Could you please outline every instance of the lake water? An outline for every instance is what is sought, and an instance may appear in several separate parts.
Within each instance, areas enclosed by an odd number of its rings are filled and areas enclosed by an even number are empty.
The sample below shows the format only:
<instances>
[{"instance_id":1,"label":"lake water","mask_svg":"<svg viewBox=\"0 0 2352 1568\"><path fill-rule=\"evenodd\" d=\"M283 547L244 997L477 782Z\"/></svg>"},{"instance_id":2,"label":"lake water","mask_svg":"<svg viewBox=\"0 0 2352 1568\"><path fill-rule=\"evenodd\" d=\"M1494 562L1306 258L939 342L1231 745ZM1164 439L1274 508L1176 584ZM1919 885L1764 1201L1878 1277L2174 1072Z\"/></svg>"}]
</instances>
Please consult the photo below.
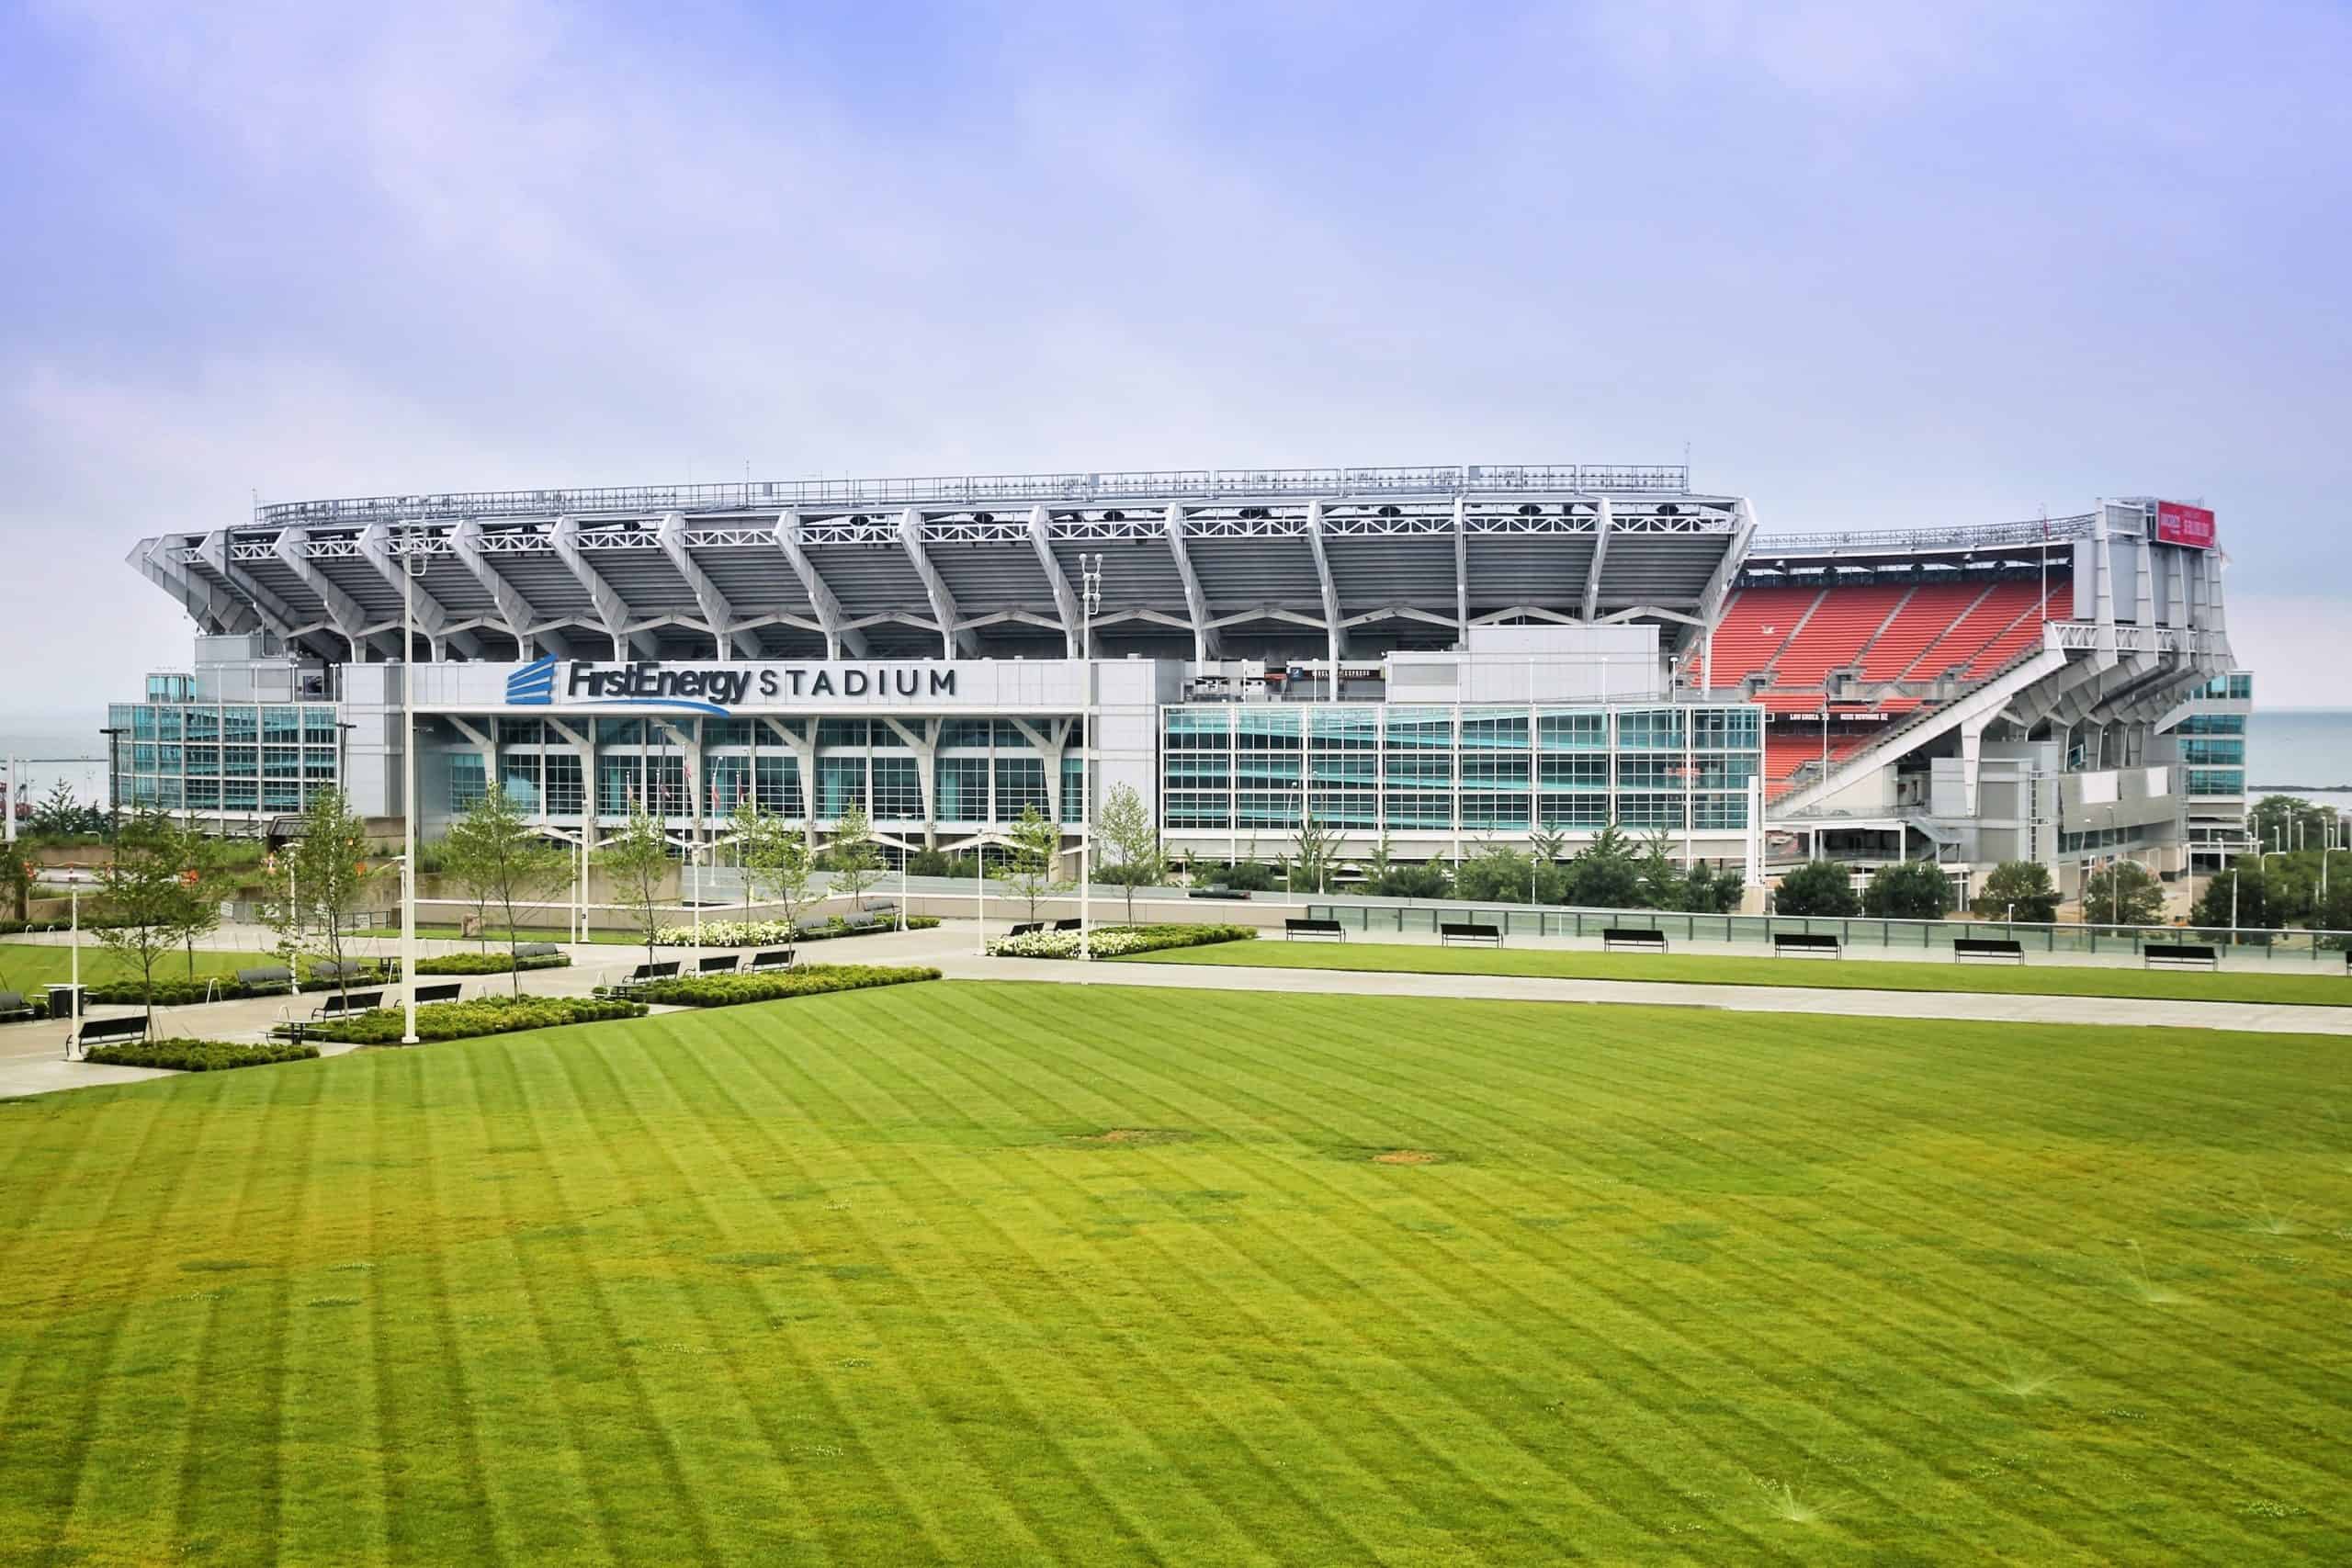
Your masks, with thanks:
<instances>
[{"instance_id":1,"label":"lake water","mask_svg":"<svg viewBox=\"0 0 2352 1568\"><path fill-rule=\"evenodd\" d=\"M62 778L83 802L96 805L106 800L108 771L103 755L107 738L97 733L106 721L102 713L84 715L0 716L0 759L17 758L17 776L21 795L38 803ZM85 759L89 761L51 761L29 759Z\"/></svg>"}]
</instances>

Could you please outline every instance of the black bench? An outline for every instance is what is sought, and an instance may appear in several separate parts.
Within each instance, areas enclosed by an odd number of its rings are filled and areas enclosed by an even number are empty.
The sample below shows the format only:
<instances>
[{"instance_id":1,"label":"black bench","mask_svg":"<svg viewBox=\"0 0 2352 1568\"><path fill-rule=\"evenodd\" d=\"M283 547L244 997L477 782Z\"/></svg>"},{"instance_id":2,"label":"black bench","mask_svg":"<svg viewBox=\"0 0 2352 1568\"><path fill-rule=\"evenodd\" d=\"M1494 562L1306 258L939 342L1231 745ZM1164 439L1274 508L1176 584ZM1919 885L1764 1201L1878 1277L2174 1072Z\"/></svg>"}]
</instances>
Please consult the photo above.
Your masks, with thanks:
<instances>
[{"instance_id":1,"label":"black bench","mask_svg":"<svg viewBox=\"0 0 2352 1568\"><path fill-rule=\"evenodd\" d=\"M1204 888L1193 888L1189 890L1188 897L1198 898L1216 898L1245 900L1251 897L1247 890L1236 890L1224 884L1216 884Z\"/></svg>"},{"instance_id":2,"label":"black bench","mask_svg":"<svg viewBox=\"0 0 2352 1568\"><path fill-rule=\"evenodd\" d=\"M790 967L794 962L795 949L787 947L781 949L759 951L752 955L749 966L752 971L758 971Z\"/></svg>"},{"instance_id":3,"label":"black bench","mask_svg":"<svg viewBox=\"0 0 2352 1568\"><path fill-rule=\"evenodd\" d=\"M1500 946L1504 943L1501 929L1494 925L1468 922L1440 922L1441 945L1450 945L1456 941Z\"/></svg>"},{"instance_id":4,"label":"black bench","mask_svg":"<svg viewBox=\"0 0 2352 1568\"><path fill-rule=\"evenodd\" d=\"M696 973L702 974L729 973L736 971L740 965L740 954L727 953L699 958Z\"/></svg>"},{"instance_id":5,"label":"black bench","mask_svg":"<svg viewBox=\"0 0 2352 1568\"><path fill-rule=\"evenodd\" d=\"M34 1017L34 1010L22 994L12 991L0 991L0 1021L28 1019Z\"/></svg>"},{"instance_id":6,"label":"black bench","mask_svg":"<svg viewBox=\"0 0 2352 1568\"><path fill-rule=\"evenodd\" d=\"M2218 970L2219 953L2214 946L2207 944L2170 944L2151 942L2143 948L2143 968L2193 968L2211 971Z\"/></svg>"},{"instance_id":7,"label":"black bench","mask_svg":"<svg viewBox=\"0 0 2352 1568\"><path fill-rule=\"evenodd\" d=\"M383 993L380 989L328 994L321 1005L314 1009L311 1015L313 1019L343 1017L374 1010L380 1006Z\"/></svg>"},{"instance_id":8,"label":"black bench","mask_svg":"<svg viewBox=\"0 0 2352 1568\"><path fill-rule=\"evenodd\" d=\"M560 955L557 943L544 942L536 942L518 944L514 950L514 955L517 960Z\"/></svg>"},{"instance_id":9,"label":"black bench","mask_svg":"<svg viewBox=\"0 0 2352 1568\"><path fill-rule=\"evenodd\" d=\"M1052 924L1052 931L1058 932L1074 932L1082 930L1082 921L1078 919L1057 919Z\"/></svg>"},{"instance_id":10,"label":"black bench","mask_svg":"<svg viewBox=\"0 0 2352 1568\"><path fill-rule=\"evenodd\" d=\"M236 970L236 977L239 984L249 990L257 990L266 987L284 987L288 994L293 994L297 988L291 969L283 965L266 965Z\"/></svg>"},{"instance_id":11,"label":"black bench","mask_svg":"<svg viewBox=\"0 0 2352 1568\"><path fill-rule=\"evenodd\" d=\"M1345 942L1346 931L1336 919L1290 918L1285 919L1285 940L1302 936L1320 938L1327 937Z\"/></svg>"},{"instance_id":12,"label":"black bench","mask_svg":"<svg viewBox=\"0 0 2352 1568\"><path fill-rule=\"evenodd\" d=\"M89 1044L115 1042L144 1042L149 1024L143 1013L98 1021L85 1020L69 1044L68 1060L76 1051L85 1057Z\"/></svg>"},{"instance_id":13,"label":"black bench","mask_svg":"<svg viewBox=\"0 0 2352 1568\"><path fill-rule=\"evenodd\" d=\"M677 977L682 961L662 961L638 964L628 978L630 983L640 983Z\"/></svg>"},{"instance_id":14,"label":"black bench","mask_svg":"<svg viewBox=\"0 0 2352 1568\"><path fill-rule=\"evenodd\" d=\"M1605 928L1601 933L1602 948L1604 952L1625 950L1663 953L1669 949L1665 932L1654 930L1628 928Z\"/></svg>"},{"instance_id":15,"label":"black bench","mask_svg":"<svg viewBox=\"0 0 2352 1568\"><path fill-rule=\"evenodd\" d=\"M1042 932L1046 929L1043 921L1031 921L1015 923L1008 932L1008 938L1015 938Z\"/></svg>"},{"instance_id":16,"label":"black bench","mask_svg":"<svg viewBox=\"0 0 2352 1568\"><path fill-rule=\"evenodd\" d=\"M1775 956L1792 955L1838 958L1842 956L1841 942L1836 935L1826 933L1773 933L1772 941Z\"/></svg>"},{"instance_id":17,"label":"black bench","mask_svg":"<svg viewBox=\"0 0 2352 1568\"><path fill-rule=\"evenodd\" d=\"M313 982L359 979L363 977L374 977L375 964L365 961L344 961L322 960L315 962L311 965L308 978Z\"/></svg>"},{"instance_id":18,"label":"black bench","mask_svg":"<svg viewBox=\"0 0 2352 1568\"><path fill-rule=\"evenodd\" d=\"M459 980L430 985L420 985L414 988L414 1000L420 1006L460 1000L462 984Z\"/></svg>"},{"instance_id":19,"label":"black bench","mask_svg":"<svg viewBox=\"0 0 2352 1568\"><path fill-rule=\"evenodd\" d=\"M2023 961L2022 942L2008 939L1960 938L1954 941L1954 962L1973 960L2006 961L2021 964Z\"/></svg>"}]
</instances>

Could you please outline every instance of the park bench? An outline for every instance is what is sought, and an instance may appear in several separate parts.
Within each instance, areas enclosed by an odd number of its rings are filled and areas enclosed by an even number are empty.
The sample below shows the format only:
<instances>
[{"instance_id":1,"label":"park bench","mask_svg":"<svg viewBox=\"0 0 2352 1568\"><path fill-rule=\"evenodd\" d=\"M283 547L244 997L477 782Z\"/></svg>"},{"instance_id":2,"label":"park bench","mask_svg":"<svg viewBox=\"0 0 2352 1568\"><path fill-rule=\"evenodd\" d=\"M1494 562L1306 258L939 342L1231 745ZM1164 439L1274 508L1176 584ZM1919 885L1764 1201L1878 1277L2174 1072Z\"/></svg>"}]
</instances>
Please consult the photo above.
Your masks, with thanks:
<instances>
[{"instance_id":1,"label":"park bench","mask_svg":"<svg viewBox=\"0 0 2352 1568\"><path fill-rule=\"evenodd\" d=\"M1057 919L1053 923L1051 929L1057 932L1075 932L1082 930L1082 921L1078 919Z\"/></svg>"},{"instance_id":2,"label":"park bench","mask_svg":"<svg viewBox=\"0 0 2352 1568\"><path fill-rule=\"evenodd\" d=\"M374 1010L380 1006L383 994L381 989L327 994L323 1000L311 1013L313 1019L343 1017Z\"/></svg>"},{"instance_id":3,"label":"park bench","mask_svg":"<svg viewBox=\"0 0 2352 1568\"><path fill-rule=\"evenodd\" d=\"M1773 934L1772 941L1775 956L1801 956L1838 958L1842 956L1840 941L1836 935L1827 933L1799 933L1781 932Z\"/></svg>"},{"instance_id":4,"label":"park bench","mask_svg":"<svg viewBox=\"0 0 2352 1568\"><path fill-rule=\"evenodd\" d=\"M1043 921L1030 921L1014 923L1008 932L1008 938L1013 938L1040 933L1046 929Z\"/></svg>"},{"instance_id":5,"label":"park bench","mask_svg":"<svg viewBox=\"0 0 2352 1568\"><path fill-rule=\"evenodd\" d=\"M23 995L13 991L0 991L0 1021L11 1021L33 1018L35 1011Z\"/></svg>"},{"instance_id":6,"label":"park bench","mask_svg":"<svg viewBox=\"0 0 2352 1568\"><path fill-rule=\"evenodd\" d=\"M791 967L795 955L795 948L788 947L781 949L763 950L752 954L749 966L752 972Z\"/></svg>"},{"instance_id":7,"label":"park bench","mask_svg":"<svg viewBox=\"0 0 2352 1568\"><path fill-rule=\"evenodd\" d=\"M1441 922L1440 929L1442 945L1450 945L1458 941L1492 945L1499 948L1503 942L1502 931L1498 926L1474 922Z\"/></svg>"},{"instance_id":8,"label":"park bench","mask_svg":"<svg viewBox=\"0 0 2352 1568\"><path fill-rule=\"evenodd\" d=\"M2216 947L2207 944L2173 944L2150 942L2143 948L2143 968L2189 968L2218 971L2219 956Z\"/></svg>"},{"instance_id":9,"label":"park bench","mask_svg":"<svg viewBox=\"0 0 2352 1568\"><path fill-rule=\"evenodd\" d=\"M1336 919L1304 918L1290 918L1285 919L1285 941L1303 936L1317 938L1330 938L1345 942L1346 931Z\"/></svg>"},{"instance_id":10,"label":"park bench","mask_svg":"<svg viewBox=\"0 0 2352 1568\"><path fill-rule=\"evenodd\" d=\"M1600 935L1604 953L1623 950L1666 953L1668 946L1665 933L1655 930L1629 928L1605 928Z\"/></svg>"},{"instance_id":11,"label":"park bench","mask_svg":"<svg viewBox=\"0 0 2352 1568\"><path fill-rule=\"evenodd\" d=\"M419 1006L458 1001L461 996L462 981L449 981L429 985L419 985L414 991L414 999Z\"/></svg>"},{"instance_id":12,"label":"park bench","mask_svg":"<svg viewBox=\"0 0 2352 1568\"><path fill-rule=\"evenodd\" d=\"M284 965L264 965L239 969L235 975L240 986L249 990L258 990L267 987L283 987L289 995L297 990L292 969Z\"/></svg>"},{"instance_id":13,"label":"park bench","mask_svg":"<svg viewBox=\"0 0 2352 1568\"><path fill-rule=\"evenodd\" d=\"M1246 900L1251 895L1246 890L1236 890L1224 884L1214 884L1205 888L1193 888L1189 890L1188 896L1196 898L1215 898Z\"/></svg>"},{"instance_id":14,"label":"park bench","mask_svg":"<svg viewBox=\"0 0 2352 1568\"><path fill-rule=\"evenodd\" d=\"M1954 941L1954 962L1964 962L1970 960L2006 961L2021 964L2023 961L2022 942L2009 939L1959 938Z\"/></svg>"},{"instance_id":15,"label":"park bench","mask_svg":"<svg viewBox=\"0 0 2352 1568\"><path fill-rule=\"evenodd\" d=\"M77 1052L85 1057L89 1044L127 1042L144 1042L149 1023L143 1013L104 1020L85 1020L69 1045L69 1056Z\"/></svg>"},{"instance_id":16,"label":"park bench","mask_svg":"<svg viewBox=\"0 0 2352 1568\"><path fill-rule=\"evenodd\" d=\"M514 957L518 960L560 955L557 943L544 942L519 943L514 950Z\"/></svg>"},{"instance_id":17,"label":"park bench","mask_svg":"<svg viewBox=\"0 0 2352 1568\"><path fill-rule=\"evenodd\" d=\"M357 960L345 961L320 960L311 964L308 978L314 982L332 982L339 980L354 980L375 976L376 966L372 962Z\"/></svg>"},{"instance_id":18,"label":"park bench","mask_svg":"<svg viewBox=\"0 0 2352 1568\"><path fill-rule=\"evenodd\" d=\"M701 957L698 962L697 974L732 973L740 966L740 955L735 953L726 953Z\"/></svg>"}]
</instances>

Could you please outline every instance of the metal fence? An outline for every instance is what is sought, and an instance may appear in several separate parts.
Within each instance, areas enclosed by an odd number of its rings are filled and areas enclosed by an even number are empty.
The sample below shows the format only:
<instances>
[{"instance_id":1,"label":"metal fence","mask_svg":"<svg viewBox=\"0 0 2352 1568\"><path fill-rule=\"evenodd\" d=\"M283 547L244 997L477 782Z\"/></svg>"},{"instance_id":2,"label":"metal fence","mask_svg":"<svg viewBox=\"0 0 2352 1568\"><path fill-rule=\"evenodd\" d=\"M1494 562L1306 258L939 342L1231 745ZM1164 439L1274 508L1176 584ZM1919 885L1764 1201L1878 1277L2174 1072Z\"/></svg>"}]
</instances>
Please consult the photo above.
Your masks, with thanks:
<instances>
[{"instance_id":1,"label":"metal fence","mask_svg":"<svg viewBox=\"0 0 2352 1568\"><path fill-rule=\"evenodd\" d=\"M1334 919L1349 930L1372 934L1437 934L1440 922L1471 922L1498 926L1509 936L1597 939L1604 929L1655 931L1687 942L1766 945L1776 933L1836 935L1843 945L1949 954L1955 942L1964 939L2017 940L2026 951L2086 955L2137 956L2149 944L2206 943L2224 950L2224 955L2269 961L2346 964L2352 932L2294 929L2272 931L1957 920L1924 921L1866 918L1694 914L1650 910L1432 903L1388 905L1309 903L1308 916Z\"/></svg>"}]
</instances>

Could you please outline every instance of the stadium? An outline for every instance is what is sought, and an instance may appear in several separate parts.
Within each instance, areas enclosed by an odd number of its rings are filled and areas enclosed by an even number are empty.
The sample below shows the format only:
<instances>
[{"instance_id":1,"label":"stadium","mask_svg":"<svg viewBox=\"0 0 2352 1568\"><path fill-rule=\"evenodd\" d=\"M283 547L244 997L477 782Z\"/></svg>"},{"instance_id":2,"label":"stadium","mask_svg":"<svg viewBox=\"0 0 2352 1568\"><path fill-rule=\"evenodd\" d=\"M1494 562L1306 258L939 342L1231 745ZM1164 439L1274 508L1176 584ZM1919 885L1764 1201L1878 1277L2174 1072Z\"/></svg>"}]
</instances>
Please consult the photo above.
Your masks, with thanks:
<instances>
[{"instance_id":1,"label":"stadium","mask_svg":"<svg viewBox=\"0 0 2352 1568\"><path fill-rule=\"evenodd\" d=\"M2245 839L2244 737L2251 684L2231 658L2212 513L2176 501L2110 497L2062 518L1835 534L1764 533L1748 497L1694 491L1684 467L1562 465L1171 471L419 494L260 505L249 523L141 539L129 562L195 621L195 661L110 710L113 797L255 833L330 783L374 818L401 815L402 680L413 671L421 828L430 833L498 782L557 837L593 840L644 807L686 845L709 840L745 799L827 832L855 806L889 854L997 840L1031 807L1077 833L1110 788L1136 789L1178 860L1272 858L1307 824L1336 836L1340 854L1454 860L1487 843L1579 843L1610 824L1664 839L1679 860L1737 868L1759 902L1775 867L1827 855L1857 867L1932 858L1959 886L2007 859L2040 861L2071 894L2089 867L2122 855L2172 881L2212 869Z\"/></svg>"}]
</instances>

